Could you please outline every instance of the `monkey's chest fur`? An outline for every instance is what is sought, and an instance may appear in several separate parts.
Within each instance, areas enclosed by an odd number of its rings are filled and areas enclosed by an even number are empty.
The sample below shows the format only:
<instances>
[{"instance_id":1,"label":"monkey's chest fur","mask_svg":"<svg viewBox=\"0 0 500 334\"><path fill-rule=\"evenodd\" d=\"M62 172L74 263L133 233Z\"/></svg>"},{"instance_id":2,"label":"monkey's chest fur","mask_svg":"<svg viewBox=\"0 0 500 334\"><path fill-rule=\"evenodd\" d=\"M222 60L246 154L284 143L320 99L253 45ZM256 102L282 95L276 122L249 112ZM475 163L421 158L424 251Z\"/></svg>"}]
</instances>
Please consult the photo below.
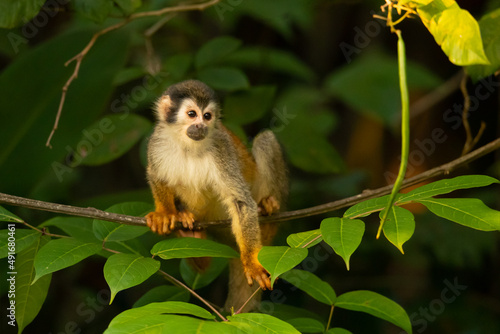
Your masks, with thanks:
<instances>
[{"instance_id":1,"label":"monkey's chest fur","mask_svg":"<svg viewBox=\"0 0 500 334\"><path fill-rule=\"evenodd\" d=\"M214 155L202 150L195 152L187 150L169 140L167 141L162 141L161 145L157 142L151 142L149 149L157 152L149 156L156 157L149 160L148 172L155 174L157 178L163 182L174 191L176 197L180 203L181 209L185 209L193 213L197 220L216 220L230 218L220 199L217 186L221 184L220 180L221 176L218 170L214 159Z\"/></svg>"}]
</instances>

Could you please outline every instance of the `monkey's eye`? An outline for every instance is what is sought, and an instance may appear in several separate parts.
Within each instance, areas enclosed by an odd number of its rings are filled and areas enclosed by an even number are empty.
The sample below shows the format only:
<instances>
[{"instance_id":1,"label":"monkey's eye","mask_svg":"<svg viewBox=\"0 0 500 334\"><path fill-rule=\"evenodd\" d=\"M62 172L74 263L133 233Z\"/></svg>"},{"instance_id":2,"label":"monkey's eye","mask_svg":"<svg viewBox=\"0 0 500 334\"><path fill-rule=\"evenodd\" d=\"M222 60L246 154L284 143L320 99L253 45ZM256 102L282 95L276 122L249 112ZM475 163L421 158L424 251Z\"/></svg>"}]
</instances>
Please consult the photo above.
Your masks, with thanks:
<instances>
[{"instance_id":1,"label":"monkey's eye","mask_svg":"<svg viewBox=\"0 0 500 334\"><path fill-rule=\"evenodd\" d=\"M206 121L207 119L207 121L211 119L212 117L213 116L209 113L205 113L203 116Z\"/></svg>"},{"instance_id":2,"label":"monkey's eye","mask_svg":"<svg viewBox=\"0 0 500 334\"><path fill-rule=\"evenodd\" d=\"M191 118L195 118L197 115L195 111L193 110L191 110L187 112L187 115Z\"/></svg>"}]
</instances>

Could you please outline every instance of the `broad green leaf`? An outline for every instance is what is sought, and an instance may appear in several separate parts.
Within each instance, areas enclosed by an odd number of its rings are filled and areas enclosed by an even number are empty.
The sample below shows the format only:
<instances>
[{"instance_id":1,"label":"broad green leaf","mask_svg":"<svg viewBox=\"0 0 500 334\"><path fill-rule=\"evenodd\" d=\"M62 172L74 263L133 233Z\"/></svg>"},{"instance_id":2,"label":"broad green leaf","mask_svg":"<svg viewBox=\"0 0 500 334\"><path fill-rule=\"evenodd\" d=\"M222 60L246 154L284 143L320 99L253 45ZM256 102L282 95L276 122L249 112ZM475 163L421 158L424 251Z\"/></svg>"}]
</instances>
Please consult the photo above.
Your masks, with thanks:
<instances>
[{"instance_id":1,"label":"broad green leaf","mask_svg":"<svg viewBox=\"0 0 500 334\"><path fill-rule=\"evenodd\" d=\"M144 306L151 303L170 301L188 302L190 298L189 292L183 288L175 286L163 285L154 288L145 293L145 294L134 303L133 307L135 308Z\"/></svg>"},{"instance_id":2,"label":"broad green leaf","mask_svg":"<svg viewBox=\"0 0 500 334\"><path fill-rule=\"evenodd\" d=\"M389 241L394 245L404 254L403 248L403 244L410 239L414 232L415 228L415 220L413 214L409 211L403 208L394 205L390 207L390 211L384 224L383 229L384 234ZM382 218L384 211L380 211L380 218Z\"/></svg>"},{"instance_id":3,"label":"broad green leaf","mask_svg":"<svg viewBox=\"0 0 500 334\"><path fill-rule=\"evenodd\" d=\"M185 78L193 62L193 55L189 53L185 53L181 54L176 54L169 57L164 61L163 66L168 73L175 81L179 81Z\"/></svg>"},{"instance_id":4,"label":"broad green leaf","mask_svg":"<svg viewBox=\"0 0 500 334\"><path fill-rule=\"evenodd\" d=\"M212 320L205 320L188 316L183 316L171 314L161 314L146 315L128 322L114 324L113 320L104 334L122 334L126 333L143 334L162 334L166 333L173 334L200 333L221 333L236 334L243 332L238 329L245 330L244 332L250 333L250 326L244 324L239 328L233 326L227 322L216 322Z\"/></svg>"},{"instance_id":5,"label":"broad green leaf","mask_svg":"<svg viewBox=\"0 0 500 334\"><path fill-rule=\"evenodd\" d=\"M106 116L97 121L86 129L82 130L82 136L76 154L82 157L81 163L85 165L101 165L117 159L131 149L145 134L149 132L152 126L150 121L138 115L127 113L129 114L119 114Z\"/></svg>"},{"instance_id":6,"label":"broad green leaf","mask_svg":"<svg viewBox=\"0 0 500 334\"><path fill-rule=\"evenodd\" d=\"M138 8L142 5L142 0L114 0L114 1L121 9L124 13L124 14L128 15L132 13Z\"/></svg>"},{"instance_id":7,"label":"broad green leaf","mask_svg":"<svg viewBox=\"0 0 500 334\"><path fill-rule=\"evenodd\" d=\"M220 275L223 270L227 267L228 262L226 258L212 258L208 260L211 262L206 270L202 272L192 267L189 262L193 260L182 259L180 263L180 272L182 277L184 281L188 285L194 290L199 289L208 285Z\"/></svg>"},{"instance_id":8,"label":"broad green leaf","mask_svg":"<svg viewBox=\"0 0 500 334\"><path fill-rule=\"evenodd\" d=\"M430 183L417 188L405 194L401 194L396 201L400 203L410 201L416 201L435 196L449 193L455 190L487 186L493 183L499 183L499 181L494 178L484 175L466 175L464 176L460 176L450 179L445 179Z\"/></svg>"},{"instance_id":9,"label":"broad green leaf","mask_svg":"<svg viewBox=\"0 0 500 334\"><path fill-rule=\"evenodd\" d=\"M244 91L235 92L227 96L224 101L224 118L229 122L239 125L245 125L261 119L266 112L270 111L275 93L275 86L256 86Z\"/></svg>"},{"instance_id":10,"label":"broad green leaf","mask_svg":"<svg viewBox=\"0 0 500 334\"><path fill-rule=\"evenodd\" d=\"M111 292L110 304L113 302L114 298L118 292L140 284L160 269L160 262L156 260L132 254L128 254L118 253L120 254L115 254L108 258L104 267L104 277L110 288Z\"/></svg>"},{"instance_id":11,"label":"broad green leaf","mask_svg":"<svg viewBox=\"0 0 500 334\"><path fill-rule=\"evenodd\" d=\"M71 266L90 256L95 254L101 250L102 246L95 243L85 243L72 238L62 238L60 239L52 240L45 245L37 254L35 258L34 265L36 271L36 275L33 282L34 283L40 278L45 275Z\"/></svg>"},{"instance_id":12,"label":"broad green leaf","mask_svg":"<svg viewBox=\"0 0 500 334\"><path fill-rule=\"evenodd\" d=\"M369 199L354 205L345 211L343 218L352 218L365 217L373 213L384 209L387 204L388 199L390 195ZM400 198L396 197L396 201Z\"/></svg>"},{"instance_id":13,"label":"broad green leaf","mask_svg":"<svg viewBox=\"0 0 500 334\"><path fill-rule=\"evenodd\" d=\"M227 56L236 50L243 43L238 39L233 37L227 36L221 36L223 37L218 37L211 40L202 46L198 51L195 58L195 65L197 69L199 69L208 65L219 63L221 61Z\"/></svg>"},{"instance_id":14,"label":"broad green leaf","mask_svg":"<svg viewBox=\"0 0 500 334\"><path fill-rule=\"evenodd\" d=\"M1 206L0 207L0 221L7 222L23 222L23 220L17 216L13 214Z\"/></svg>"},{"instance_id":15,"label":"broad green leaf","mask_svg":"<svg viewBox=\"0 0 500 334\"><path fill-rule=\"evenodd\" d=\"M371 291L359 290L361 291L354 291L342 294L343 295L338 296L335 307L356 311L364 312L392 323L397 326L405 330L407 333L412 334L412 326L409 317L403 308L395 302L386 297Z\"/></svg>"},{"instance_id":16,"label":"broad green leaf","mask_svg":"<svg viewBox=\"0 0 500 334\"><path fill-rule=\"evenodd\" d=\"M6 229L2 229L0 232L0 258L4 258L8 256L8 253L18 253L22 251L34 243L40 236L40 232L30 229L18 229L12 230Z\"/></svg>"},{"instance_id":17,"label":"broad green leaf","mask_svg":"<svg viewBox=\"0 0 500 334\"><path fill-rule=\"evenodd\" d=\"M397 58L377 52L367 52L356 59L350 64L336 71L327 77L325 81L325 87L328 92L355 110L369 115L392 125L399 117L401 106L399 86L398 63ZM433 73L415 62L407 61L407 77L409 89L429 90L438 86L443 81Z\"/></svg>"},{"instance_id":18,"label":"broad green leaf","mask_svg":"<svg viewBox=\"0 0 500 334\"><path fill-rule=\"evenodd\" d=\"M34 17L37 15L45 2L45 0L17 0L15 1L0 1L0 28L13 28L27 23Z\"/></svg>"},{"instance_id":19,"label":"broad green leaf","mask_svg":"<svg viewBox=\"0 0 500 334\"><path fill-rule=\"evenodd\" d=\"M260 251L258 255L258 259L261 264L271 275L271 286L273 286L275 279L280 275L298 265L301 261L305 259L308 253L307 249L301 248L292 248L284 246L265 246Z\"/></svg>"},{"instance_id":20,"label":"broad green leaf","mask_svg":"<svg viewBox=\"0 0 500 334\"><path fill-rule=\"evenodd\" d=\"M180 238L173 238L161 241L155 244L151 250L151 254L166 260L176 258L203 257L218 257L235 258L239 257L238 253L232 248L226 245L205 239L186 237Z\"/></svg>"},{"instance_id":21,"label":"broad green leaf","mask_svg":"<svg viewBox=\"0 0 500 334\"><path fill-rule=\"evenodd\" d=\"M329 305L333 305L337 299L336 294L331 285L317 277L316 275L310 272L296 269L289 270L291 271L283 273L280 277L287 281L317 300L325 304Z\"/></svg>"},{"instance_id":22,"label":"broad green leaf","mask_svg":"<svg viewBox=\"0 0 500 334\"><path fill-rule=\"evenodd\" d=\"M419 7L418 12L423 22L434 37L437 43L449 58L452 63L459 66L464 66L478 64L490 64L484 52L479 25L472 15L467 11L462 9L453 1L435 0L428 5Z\"/></svg>"},{"instance_id":23,"label":"broad green leaf","mask_svg":"<svg viewBox=\"0 0 500 334\"><path fill-rule=\"evenodd\" d=\"M269 315L260 313L241 313L228 317L229 323L242 323L250 325L252 328L254 330L258 333L290 334L301 334L293 326L279 319ZM250 333L255 333L253 331Z\"/></svg>"},{"instance_id":24,"label":"broad green leaf","mask_svg":"<svg viewBox=\"0 0 500 334\"><path fill-rule=\"evenodd\" d=\"M260 47L247 47L239 50L227 57L226 62L237 67L244 67L252 69L265 70L276 73L283 74L309 82L313 81L315 76L314 72L304 63L299 59L295 57L293 53L288 52L277 49Z\"/></svg>"},{"instance_id":25,"label":"broad green leaf","mask_svg":"<svg viewBox=\"0 0 500 334\"><path fill-rule=\"evenodd\" d=\"M90 242L99 242L99 241L94 234L93 229L93 219L88 218L76 217L59 216L50 219L41 224L40 227L50 226L54 226L61 229L70 236L81 241Z\"/></svg>"},{"instance_id":26,"label":"broad green leaf","mask_svg":"<svg viewBox=\"0 0 500 334\"><path fill-rule=\"evenodd\" d=\"M320 229L303 232L292 234L287 237L287 242L290 247L299 248L309 248L316 245L322 241L321 233Z\"/></svg>"},{"instance_id":27,"label":"broad green leaf","mask_svg":"<svg viewBox=\"0 0 500 334\"><path fill-rule=\"evenodd\" d=\"M323 236L323 240L330 245L337 254L343 258L346 264L347 270L350 268L349 263L350 257L360 244L365 230L365 225L363 221L356 219L349 219L333 217L331 218L324 219L321 224L321 231Z\"/></svg>"},{"instance_id":28,"label":"broad green leaf","mask_svg":"<svg viewBox=\"0 0 500 334\"><path fill-rule=\"evenodd\" d=\"M15 298L16 318L18 329L18 333L21 333L26 326L32 322L39 312L46 298L50 284L51 279L51 275L47 275L41 278L36 282L32 283L35 276L34 262L38 251L51 239L47 236L41 234L38 239L33 244L17 255L15 265L15 270L17 273L15 276L15 286L16 294Z\"/></svg>"},{"instance_id":29,"label":"broad green leaf","mask_svg":"<svg viewBox=\"0 0 500 334\"><path fill-rule=\"evenodd\" d=\"M62 34L57 34L23 53L22 57L16 57L0 74L0 87L3 87L2 96L9 96L0 100L0 119L8 120L9 126L4 126L0 132L0 142L2 146L0 153L0 183L4 193L32 193L34 186L51 180L54 184L54 195L61 189L68 189L70 183L76 180L78 172L67 164L78 163L78 156L70 156L68 150L78 150L78 142L82 134L82 130L109 108L110 96L113 88L112 83L117 71L121 69L128 52L130 32L120 30L101 36L81 64L78 79L73 81L66 96L63 112L58 128L51 141L52 149L45 148L45 141L53 125L61 97L61 89L73 72L75 62L66 67L64 63L80 52L95 32L95 27L75 29L63 29ZM15 178L11 175L23 175L23 178ZM28 155L30 160L37 163L26 163ZM14 114L12 110L24 110ZM25 77L31 80L19 80Z\"/></svg>"},{"instance_id":30,"label":"broad green leaf","mask_svg":"<svg viewBox=\"0 0 500 334\"><path fill-rule=\"evenodd\" d=\"M188 303L175 301L167 301L165 302L148 304L144 306L127 310L119 314L113 319L109 325L109 328L119 325L128 325L132 324L139 319L147 316L165 314L184 314L193 316L204 319L214 319L214 316L204 309L196 305Z\"/></svg>"},{"instance_id":31,"label":"broad green leaf","mask_svg":"<svg viewBox=\"0 0 500 334\"><path fill-rule=\"evenodd\" d=\"M81 14L85 17L89 19L98 23L102 23L108 16L113 8L113 1L91 0L74 0L74 5L77 12Z\"/></svg>"},{"instance_id":32,"label":"broad green leaf","mask_svg":"<svg viewBox=\"0 0 500 334\"><path fill-rule=\"evenodd\" d=\"M500 212L489 208L480 199L456 198L451 198L435 199L429 199L419 200L418 202L424 205L432 212L438 216L442 217L462 225L479 230L486 231L500 231Z\"/></svg>"},{"instance_id":33,"label":"broad green leaf","mask_svg":"<svg viewBox=\"0 0 500 334\"><path fill-rule=\"evenodd\" d=\"M122 224L100 220L94 220L93 225L93 229L95 236L100 240L107 241L123 241L133 239L149 231L148 226L135 226ZM105 210L105 211L113 213L132 215L132 216L141 217L154 210L151 204L140 202L126 202L124 203L116 204Z\"/></svg>"},{"instance_id":34,"label":"broad green leaf","mask_svg":"<svg viewBox=\"0 0 500 334\"><path fill-rule=\"evenodd\" d=\"M249 83L247 77L240 69L228 67L211 67L202 70L198 72L198 79L202 81L214 89L219 90L230 91L234 91L249 88Z\"/></svg>"},{"instance_id":35,"label":"broad green leaf","mask_svg":"<svg viewBox=\"0 0 500 334\"><path fill-rule=\"evenodd\" d=\"M286 321L290 324L301 333L323 333L325 330L325 326L319 321L315 319L309 318L297 318L293 319L290 319Z\"/></svg>"},{"instance_id":36,"label":"broad green leaf","mask_svg":"<svg viewBox=\"0 0 500 334\"><path fill-rule=\"evenodd\" d=\"M499 70L500 66L500 9L495 10L490 12L483 16L479 21L479 25L486 55L491 65L476 65L468 66L466 70L473 80L476 81L492 74Z\"/></svg>"},{"instance_id":37,"label":"broad green leaf","mask_svg":"<svg viewBox=\"0 0 500 334\"><path fill-rule=\"evenodd\" d=\"M351 334L353 333L347 330L342 328L336 327L337 328L333 328L327 331L327 334Z\"/></svg>"}]
</instances>

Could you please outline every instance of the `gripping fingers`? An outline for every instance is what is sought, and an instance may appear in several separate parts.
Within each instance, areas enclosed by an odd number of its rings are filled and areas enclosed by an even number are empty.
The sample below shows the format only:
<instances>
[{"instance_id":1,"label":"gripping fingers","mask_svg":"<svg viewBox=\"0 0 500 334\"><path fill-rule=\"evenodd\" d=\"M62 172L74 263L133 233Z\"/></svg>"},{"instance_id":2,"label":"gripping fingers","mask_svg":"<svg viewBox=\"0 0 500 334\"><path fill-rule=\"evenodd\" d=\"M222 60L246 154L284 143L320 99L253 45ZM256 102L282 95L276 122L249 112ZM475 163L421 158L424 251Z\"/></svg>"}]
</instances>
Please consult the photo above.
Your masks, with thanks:
<instances>
[{"instance_id":1,"label":"gripping fingers","mask_svg":"<svg viewBox=\"0 0 500 334\"><path fill-rule=\"evenodd\" d=\"M161 212L154 212L150 212L150 213L146 215L146 219L147 225L152 231L152 232L157 233L161 235L168 234L174 229L177 219L175 214L169 214Z\"/></svg>"},{"instance_id":2,"label":"gripping fingers","mask_svg":"<svg viewBox=\"0 0 500 334\"><path fill-rule=\"evenodd\" d=\"M182 211L178 213L178 217L177 217L180 222L182 222L184 228L189 228L191 231L193 228L193 224L195 220L194 215L190 212L186 211Z\"/></svg>"},{"instance_id":3,"label":"gripping fingers","mask_svg":"<svg viewBox=\"0 0 500 334\"><path fill-rule=\"evenodd\" d=\"M265 198L260 201L258 209L259 209L259 213L262 215L270 215L274 213L279 211L280 207L279 203L274 196L270 196L266 198Z\"/></svg>"}]
</instances>

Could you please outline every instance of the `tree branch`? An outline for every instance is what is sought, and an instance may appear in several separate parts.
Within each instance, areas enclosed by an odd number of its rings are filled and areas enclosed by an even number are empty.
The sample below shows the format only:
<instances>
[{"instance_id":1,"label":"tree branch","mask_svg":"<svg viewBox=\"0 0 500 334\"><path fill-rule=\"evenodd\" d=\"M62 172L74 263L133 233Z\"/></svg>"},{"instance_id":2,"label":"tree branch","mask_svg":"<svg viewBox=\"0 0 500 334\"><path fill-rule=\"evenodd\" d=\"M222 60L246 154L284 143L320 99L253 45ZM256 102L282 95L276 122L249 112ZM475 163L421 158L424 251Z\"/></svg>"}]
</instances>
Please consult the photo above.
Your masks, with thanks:
<instances>
[{"instance_id":1,"label":"tree branch","mask_svg":"<svg viewBox=\"0 0 500 334\"><path fill-rule=\"evenodd\" d=\"M85 208L47 202L41 201L0 193L0 203L28 208L37 210L46 211L103 220L125 224L143 226L146 224L144 217L137 217L121 214L111 213L93 208ZM330 212L359 203L363 201L390 193L392 185L382 187L372 190L366 190L357 195L336 201L308 208L280 213L266 217L260 217L260 222L265 223L276 222L280 222L312 216ZM411 186L441 175L447 175L452 171L466 165L479 158L500 148L500 137L468 154L450 162L417 175L404 181L402 188ZM209 227L224 227L230 225L230 220L221 220L219 221L195 222L193 226L197 229ZM176 228L182 228L182 224L178 223Z\"/></svg>"}]
</instances>

